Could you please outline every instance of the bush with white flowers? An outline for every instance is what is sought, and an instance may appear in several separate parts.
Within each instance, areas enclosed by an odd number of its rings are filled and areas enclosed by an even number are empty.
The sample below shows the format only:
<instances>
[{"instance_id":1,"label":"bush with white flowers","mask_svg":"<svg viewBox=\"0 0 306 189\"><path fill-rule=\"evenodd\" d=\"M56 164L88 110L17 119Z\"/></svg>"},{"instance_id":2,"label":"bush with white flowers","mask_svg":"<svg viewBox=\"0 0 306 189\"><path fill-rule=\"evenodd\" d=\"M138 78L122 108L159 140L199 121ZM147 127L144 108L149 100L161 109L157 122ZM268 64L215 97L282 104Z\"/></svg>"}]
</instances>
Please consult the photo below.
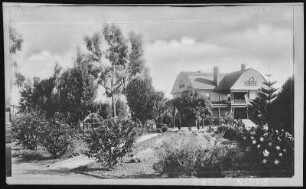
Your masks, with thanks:
<instances>
[{"instance_id":1,"label":"bush with white flowers","mask_svg":"<svg viewBox=\"0 0 306 189\"><path fill-rule=\"evenodd\" d=\"M245 145L250 148L250 152L253 153L263 168L272 174L278 173L291 174L293 173L294 146L294 140L293 136L289 133L283 130L276 130L269 128L266 124L265 126L254 129L248 132L243 133L241 137Z\"/></svg>"}]
</instances>

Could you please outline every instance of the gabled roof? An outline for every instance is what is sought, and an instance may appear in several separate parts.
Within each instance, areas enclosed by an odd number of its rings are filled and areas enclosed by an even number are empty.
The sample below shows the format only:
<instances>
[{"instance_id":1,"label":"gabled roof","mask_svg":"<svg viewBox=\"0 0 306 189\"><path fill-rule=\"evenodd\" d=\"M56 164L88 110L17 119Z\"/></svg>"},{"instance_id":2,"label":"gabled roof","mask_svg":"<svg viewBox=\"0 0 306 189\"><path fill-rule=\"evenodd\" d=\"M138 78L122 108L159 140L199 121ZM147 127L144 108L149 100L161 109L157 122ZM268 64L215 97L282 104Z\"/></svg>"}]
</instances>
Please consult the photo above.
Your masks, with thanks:
<instances>
[{"instance_id":1,"label":"gabled roof","mask_svg":"<svg viewBox=\"0 0 306 189\"><path fill-rule=\"evenodd\" d=\"M222 80L221 80L219 84L215 89L217 91L222 92L226 92L230 91L231 88L236 82L243 73L251 69L249 68L250 69L246 69L233 72L225 74L225 75Z\"/></svg>"},{"instance_id":2,"label":"gabled roof","mask_svg":"<svg viewBox=\"0 0 306 189\"><path fill-rule=\"evenodd\" d=\"M259 73L259 74L265 81L265 78L257 71L252 68L247 68L249 69L245 69L225 74L223 73L219 73L218 76L218 81L217 85L214 81L214 73L196 72L181 72L180 75L182 75L188 79L189 84L191 84L192 88L198 90L212 90L218 92L224 93L228 93L230 92L232 88L242 76L245 72L252 70Z\"/></svg>"},{"instance_id":3,"label":"gabled roof","mask_svg":"<svg viewBox=\"0 0 306 189\"><path fill-rule=\"evenodd\" d=\"M213 89L217 86L216 85L213 80L213 73L195 72L182 72L182 74L186 75L191 83L193 87L193 88L198 89ZM223 77L224 75L225 74L219 73L219 77Z\"/></svg>"}]
</instances>

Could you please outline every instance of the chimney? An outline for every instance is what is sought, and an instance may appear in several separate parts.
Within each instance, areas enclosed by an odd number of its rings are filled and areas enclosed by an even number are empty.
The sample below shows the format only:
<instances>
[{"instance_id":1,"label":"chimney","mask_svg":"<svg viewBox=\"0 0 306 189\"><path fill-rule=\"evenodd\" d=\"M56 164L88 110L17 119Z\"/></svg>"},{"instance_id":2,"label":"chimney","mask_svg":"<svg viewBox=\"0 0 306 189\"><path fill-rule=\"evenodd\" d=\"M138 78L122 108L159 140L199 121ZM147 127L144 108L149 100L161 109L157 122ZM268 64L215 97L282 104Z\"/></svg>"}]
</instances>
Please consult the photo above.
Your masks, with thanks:
<instances>
[{"instance_id":1,"label":"chimney","mask_svg":"<svg viewBox=\"0 0 306 189\"><path fill-rule=\"evenodd\" d=\"M246 65L245 64L241 64L241 71L244 71L246 69Z\"/></svg>"},{"instance_id":2,"label":"chimney","mask_svg":"<svg viewBox=\"0 0 306 189\"><path fill-rule=\"evenodd\" d=\"M219 83L219 68L218 67L214 67L213 72L213 80L216 85L220 84Z\"/></svg>"}]
</instances>

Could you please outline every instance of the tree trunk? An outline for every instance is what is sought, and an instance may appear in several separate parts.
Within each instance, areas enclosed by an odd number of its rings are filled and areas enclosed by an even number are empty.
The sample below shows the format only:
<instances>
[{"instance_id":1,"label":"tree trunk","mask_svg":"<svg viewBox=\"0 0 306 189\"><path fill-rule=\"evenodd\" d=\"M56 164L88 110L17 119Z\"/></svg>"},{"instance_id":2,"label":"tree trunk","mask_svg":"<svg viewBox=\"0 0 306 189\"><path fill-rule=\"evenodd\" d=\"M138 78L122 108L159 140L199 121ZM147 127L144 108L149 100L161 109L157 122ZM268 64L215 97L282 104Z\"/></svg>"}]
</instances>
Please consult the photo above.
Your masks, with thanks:
<instances>
[{"instance_id":1,"label":"tree trunk","mask_svg":"<svg viewBox=\"0 0 306 189\"><path fill-rule=\"evenodd\" d=\"M113 116L116 120L116 106L114 96L115 95L114 92L114 79L115 69L115 65L113 65L113 71L112 75L111 86L112 100L112 106L113 112Z\"/></svg>"},{"instance_id":2,"label":"tree trunk","mask_svg":"<svg viewBox=\"0 0 306 189\"><path fill-rule=\"evenodd\" d=\"M175 128L175 115L174 113L173 120L173 128Z\"/></svg>"},{"instance_id":3,"label":"tree trunk","mask_svg":"<svg viewBox=\"0 0 306 189\"><path fill-rule=\"evenodd\" d=\"M179 117L179 131L181 128L181 114Z\"/></svg>"}]
</instances>

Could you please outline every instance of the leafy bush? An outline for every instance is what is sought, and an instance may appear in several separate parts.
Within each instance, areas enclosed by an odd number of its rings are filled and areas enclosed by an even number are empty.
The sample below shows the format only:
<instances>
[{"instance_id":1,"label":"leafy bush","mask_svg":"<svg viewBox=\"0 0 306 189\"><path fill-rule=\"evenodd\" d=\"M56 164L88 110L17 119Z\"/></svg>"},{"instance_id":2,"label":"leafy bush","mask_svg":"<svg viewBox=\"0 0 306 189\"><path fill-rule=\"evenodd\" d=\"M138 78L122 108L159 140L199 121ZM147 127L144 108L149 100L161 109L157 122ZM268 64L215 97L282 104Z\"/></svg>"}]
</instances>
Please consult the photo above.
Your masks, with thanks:
<instances>
[{"instance_id":1,"label":"leafy bush","mask_svg":"<svg viewBox=\"0 0 306 189\"><path fill-rule=\"evenodd\" d=\"M221 117L212 117L212 122L214 125L218 125L225 124L225 120Z\"/></svg>"},{"instance_id":2,"label":"leafy bush","mask_svg":"<svg viewBox=\"0 0 306 189\"><path fill-rule=\"evenodd\" d=\"M17 144L19 144L24 148L32 150L36 150L38 146L42 146L48 153L50 153L52 158L57 158L63 155L67 150L70 144L72 130L70 126L64 123L62 118L59 118L58 113L53 119L49 119L39 112L33 111L29 111L21 114L13 120L13 128L12 128L14 139L17 139Z\"/></svg>"},{"instance_id":3,"label":"leafy bush","mask_svg":"<svg viewBox=\"0 0 306 189\"><path fill-rule=\"evenodd\" d=\"M231 147L221 144L220 137L212 138L203 138L199 139L196 133L189 133L186 137L182 136L178 137L173 136L170 140L165 142L158 153L159 161L153 166L160 174L164 174L170 177L183 177L187 176L206 177L222 177L221 170L227 165L228 168L233 166L232 163L236 161L239 156L236 147ZM173 143L174 139L177 142ZM232 161L227 161L230 159Z\"/></svg>"},{"instance_id":4,"label":"leafy bush","mask_svg":"<svg viewBox=\"0 0 306 189\"><path fill-rule=\"evenodd\" d=\"M12 119L12 136L13 140L16 140L18 145L20 145L24 148L32 150L36 150L39 142L39 128L41 125L41 120L42 120L41 116L37 113L33 111L27 111L23 113Z\"/></svg>"},{"instance_id":5,"label":"leafy bush","mask_svg":"<svg viewBox=\"0 0 306 189\"><path fill-rule=\"evenodd\" d=\"M158 127L155 131L155 132L160 133L163 131L159 128Z\"/></svg>"},{"instance_id":6,"label":"leafy bush","mask_svg":"<svg viewBox=\"0 0 306 189\"><path fill-rule=\"evenodd\" d=\"M225 125L226 124L230 124L230 125L234 124L234 117L232 113L229 113L223 117Z\"/></svg>"},{"instance_id":7,"label":"leafy bush","mask_svg":"<svg viewBox=\"0 0 306 189\"><path fill-rule=\"evenodd\" d=\"M225 126L220 126L217 128L217 132L220 133L224 132L224 136L223 137L230 140L234 140L241 141L242 139L242 135L245 131L245 129L241 127L238 127L234 125L233 126L227 125Z\"/></svg>"},{"instance_id":8,"label":"leafy bush","mask_svg":"<svg viewBox=\"0 0 306 189\"><path fill-rule=\"evenodd\" d=\"M161 132L165 132L169 129L168 128L167 126L163 126L161 130L163 131Z\"/></svg>"},{"instance_id":9,"label":"leafy bush","mask_svg":"<svg viewBox=\"0 0 306 189\"><path fill-rule=\"evenodd\" d=\"M93 157L97 159L102 165L106 165L109 169L118 163L119 159L123 157L126 153L130 152L133 144L136 138L137 133L136 130L136 124L129 120L119 120L121 119L115 120L116 119L103 120L100 118L96 118L95 121L97 124L90 123L88 128L85 132L84 139L89 149L84 153L89 157Z\"/></svg>"},{"instance_id":10,"label":"leafy bush","mask_svg":"<svg viewBox=\"0 0 306 189\"><path fill-rule=\"evenodd\" d=\"M250 146L251 152L256 158L258 162L266 172L269 176L281 174L288 176L292 176L293 172L294 147L294 139L291 134L283 130L280 131L272 129L267 126L262 126L264 127L259 127L255 130L250 132L245 132L242 136L247 146Z\"/></svg>"},{"instance_id":11,"label":"leafy bush","mask_svg":"<svg viewBox=\"0 0 306 189\"><path fill-rule=\"evenodd\" d=\"M42 124L41 128L40 129L40 143L45 150L49 153L50 153L52 158L56 158L60 157L65 154L65 153L68 149L73 147L72 144L72 135L74 130L72 129L70 125L67 124L63 121L57 118L55 118L51 120L45 120Z\"/></svg>"},{"instance_id":12,"label":"leafy bush","mask_svg":"<svg viewBox=\"0 0 306 189\"><path fill-rule=\"evenodd\" d=\"M163 122L162 123L167 125L171 125L172 123L172 117L166 114L166 115L163 116Z\"/></svg>"},{"instance_id":13,"label":"leafy bush","mask_svg":"<svg viewBox=\"0 0 306 189\"><path fill-rule=\"evenodd\" d=\"M209 116L205 118L204 121L204 125L212 125L213 121L211 117Z\"/></svg>"}]
</instances>

